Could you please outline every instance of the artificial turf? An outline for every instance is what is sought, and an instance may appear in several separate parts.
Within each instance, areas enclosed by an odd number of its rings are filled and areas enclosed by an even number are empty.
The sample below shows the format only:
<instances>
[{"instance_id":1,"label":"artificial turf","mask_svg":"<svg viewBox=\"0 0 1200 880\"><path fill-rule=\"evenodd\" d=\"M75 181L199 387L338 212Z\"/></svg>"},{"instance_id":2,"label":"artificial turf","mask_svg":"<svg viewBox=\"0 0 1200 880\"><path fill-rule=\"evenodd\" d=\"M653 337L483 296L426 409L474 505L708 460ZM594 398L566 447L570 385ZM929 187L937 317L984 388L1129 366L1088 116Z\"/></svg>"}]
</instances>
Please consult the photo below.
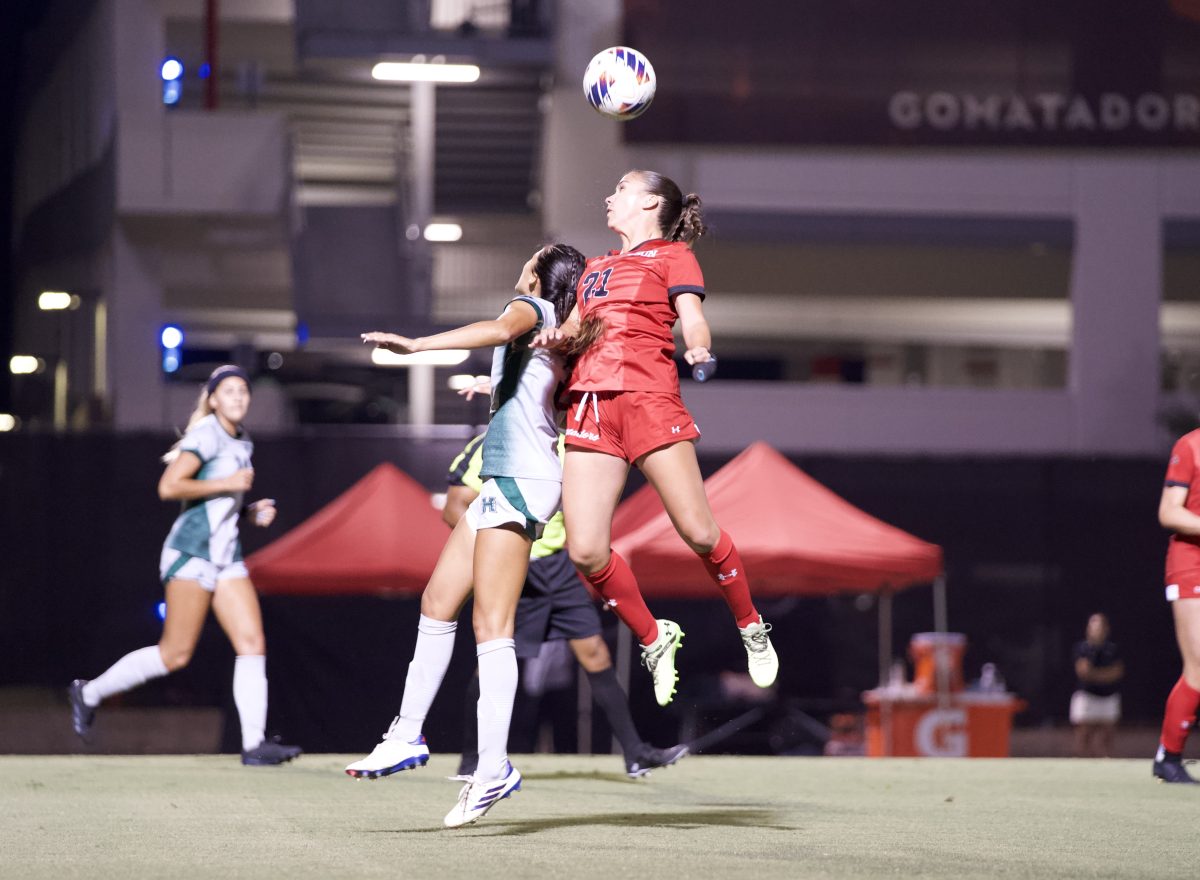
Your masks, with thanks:
<instances>
[{"instance_id":1,"label":"artificial turf","mask_svg":"<svg viewBox=\"0 0 1200 880\"><path fill-rule=\"evenodd\" d=\"M617 757L558 755L513 756L525 779L522 791L497 805L479 824L452 831L440 827L461 786L445 778L456 767L457 756L434 755L428 767L375 781L352 781L341 769L359 756L306 755L291 766L243 769L235 756L0 756L0 878L328 878L591 877L770 878L916 877L1131 878L1195 877L1197 861L1188 829L1200 809L1200 787L1152 783L1149 761L1022 759L972 760L692 756L639 782L627 779Z\"/></svg>"}]
</instances>

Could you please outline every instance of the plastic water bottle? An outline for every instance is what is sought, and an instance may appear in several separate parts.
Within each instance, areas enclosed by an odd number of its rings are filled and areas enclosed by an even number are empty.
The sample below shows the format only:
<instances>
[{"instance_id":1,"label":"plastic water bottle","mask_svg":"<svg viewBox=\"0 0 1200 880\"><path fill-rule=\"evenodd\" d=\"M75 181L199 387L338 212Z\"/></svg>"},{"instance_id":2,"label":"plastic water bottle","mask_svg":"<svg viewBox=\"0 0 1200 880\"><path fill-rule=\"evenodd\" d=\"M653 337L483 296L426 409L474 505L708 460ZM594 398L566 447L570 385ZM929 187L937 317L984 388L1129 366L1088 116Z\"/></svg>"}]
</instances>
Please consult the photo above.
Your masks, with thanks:
<instances>
[{"instance_id":1,"label":"plastic water bottle","mask_svg":"<svg viewBox=\"0 0 1200 880\"><path fill-rule=\"evenodd\" d=\"M715 374L717 367L717 360L715 356L710 355L708 362L694 364L692 368L692 377L697 382L704 382L710 379Z\"/></svg>"}]
</instances>

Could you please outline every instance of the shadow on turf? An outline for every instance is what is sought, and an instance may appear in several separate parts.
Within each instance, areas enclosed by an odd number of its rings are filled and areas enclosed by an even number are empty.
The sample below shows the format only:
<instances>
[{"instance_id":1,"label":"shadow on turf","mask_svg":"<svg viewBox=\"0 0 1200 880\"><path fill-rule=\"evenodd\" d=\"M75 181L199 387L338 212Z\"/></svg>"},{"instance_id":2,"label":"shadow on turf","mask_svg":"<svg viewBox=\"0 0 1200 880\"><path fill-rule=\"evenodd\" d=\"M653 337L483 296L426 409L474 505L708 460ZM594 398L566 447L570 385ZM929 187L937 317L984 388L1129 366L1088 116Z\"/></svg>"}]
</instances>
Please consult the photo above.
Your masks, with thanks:
<instances>
[{"instance_id":1,"label":"shadow on turf","mask_svg":"<svg viewBox=\"0 0 1200 880\"><path fill-rule=\"evenodd\" d=\"M521 821L488 821L462 829L486 832L485 836L518 836L559 829L598 826L627 827L657 827L684 830L712 827L750 827L786 831L797 830L790 826L775 824L773 811L759 809L730 809L726 808L675 812L616 813L569 816ZM444 828L393 832L402 834L413 833L446 833Z\"/></svg>"}]
</instances>

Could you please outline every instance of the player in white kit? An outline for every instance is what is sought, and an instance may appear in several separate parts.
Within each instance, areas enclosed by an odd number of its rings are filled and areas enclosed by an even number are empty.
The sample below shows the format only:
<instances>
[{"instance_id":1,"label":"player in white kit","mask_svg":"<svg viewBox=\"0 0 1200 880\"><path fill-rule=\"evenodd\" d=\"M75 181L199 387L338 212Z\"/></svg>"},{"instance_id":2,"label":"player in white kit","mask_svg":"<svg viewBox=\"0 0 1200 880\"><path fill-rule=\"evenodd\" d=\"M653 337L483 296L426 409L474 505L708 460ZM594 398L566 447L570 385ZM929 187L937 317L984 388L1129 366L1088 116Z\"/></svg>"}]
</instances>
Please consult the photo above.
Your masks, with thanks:
<instances>
[{"instance_id":1,"label":"player in white kit","mask_svg":"<svg viewBox=\"0 0 1200 880\"><path fill-rule=\"evenodd\" d=\"M163 458L168 464L158 486L160 499L182 501L182 508L163 545L159 571L166 591L166 614L160 643L128 653L95 680L75 679L69 690L73 727L86 740L101 701L188 665L210 606L236 651L233 690L242 730L242 763L250 766L278 765L297 757L301 749L266 739L267 693L264 634L258 598L242 560L238 525L243 519L264 528L273 522L276 512L273 498L244 505L244 494L253 486L252 442L241 426L251 401L247 374L235 365L218 367L206 381L184 435Z\"/></svg>"},{"instance_id":2,"label":"player in white kit","mask_svg":"<svg viewBox=\"0 0 1200 880\"><path fill-rule=\"evenodd\" d=\"M400 713L371 755L346 767L346 773L359 778L375 778L426 764L429 753L421 728L450 662L459 612L474 591L473 622L476 637L480 693L477 709L479 758L475 773L466 778L457 802L444 821L450 828L472 823L521 786L521 775L508 761L507 742L517 682L514 625L517 603L526 579L531 545L560 506L562 473L557 450L558 430L554 399L565 374L560 356L543 349L530 349L527 344L541 329L556 327L574 308L575 290L586 259L575 249L556 243L540 250L524 265L513 297L499 317L418 339L380 332L363 333L363 341L398 352L495 346L491 375L492 413L483 451L482 489L449 537L422 597L417 642L406 679Z\"/></svg>"}]
</instances>

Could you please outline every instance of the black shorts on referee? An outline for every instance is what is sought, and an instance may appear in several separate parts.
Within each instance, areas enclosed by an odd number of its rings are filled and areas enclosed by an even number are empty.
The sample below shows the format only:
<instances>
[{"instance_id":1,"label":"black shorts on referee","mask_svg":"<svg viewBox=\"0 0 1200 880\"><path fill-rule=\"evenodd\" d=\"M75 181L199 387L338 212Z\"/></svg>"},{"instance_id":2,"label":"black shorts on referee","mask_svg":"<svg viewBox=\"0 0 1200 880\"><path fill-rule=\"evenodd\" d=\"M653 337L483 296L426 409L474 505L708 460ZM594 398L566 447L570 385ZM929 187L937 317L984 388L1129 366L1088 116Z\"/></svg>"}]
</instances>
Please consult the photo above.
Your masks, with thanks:
<instances>
[{"instance_id":1,"label":"black shorts on referee","mask_svg":"<svg viewBox=\"0 0 1200 880\"><path fill-rule=\"evenodd\" d=\"M543 642L561 639L583 639L599 634L602 630L600 617L594 601L564 550L545 557L531 559L526 581L516 612L514 640L517 657L526 659L536 657Z\"/></svg>"}]
</instances>

